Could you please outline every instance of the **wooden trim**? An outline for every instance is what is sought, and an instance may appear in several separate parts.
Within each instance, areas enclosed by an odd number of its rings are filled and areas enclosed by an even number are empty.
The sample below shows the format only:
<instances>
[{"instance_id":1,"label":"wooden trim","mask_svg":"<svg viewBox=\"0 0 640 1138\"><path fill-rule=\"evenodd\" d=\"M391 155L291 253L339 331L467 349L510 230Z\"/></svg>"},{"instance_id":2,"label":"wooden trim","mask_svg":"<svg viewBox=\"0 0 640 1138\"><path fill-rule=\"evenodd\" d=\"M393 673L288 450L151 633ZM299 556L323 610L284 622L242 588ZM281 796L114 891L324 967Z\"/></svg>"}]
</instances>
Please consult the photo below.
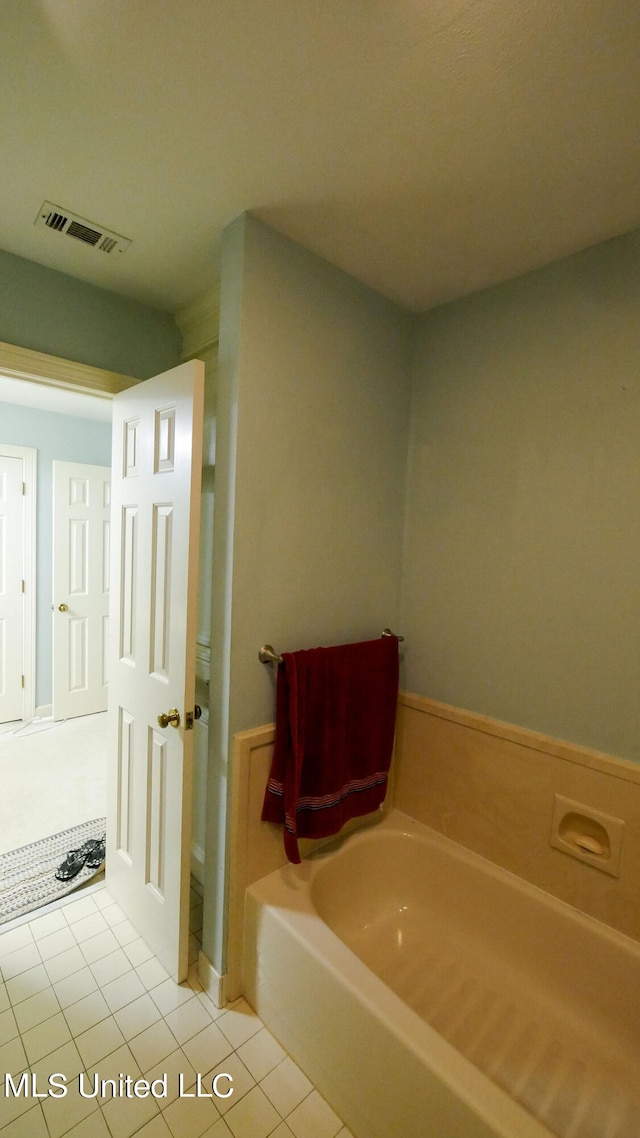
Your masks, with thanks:
<instances>
[{"instance_id":1,"label":"wooden trim","mask_svg":"<svg viewBox=\"0 0 640 1138\"><path fill-rule=\"evenodd\" d=\"M52 387L59 387L78 392L82 392L109 399L118 392L130 388L141 381L136 378L108 371L14 345L0 342L0 372L12 378L22 379Z\"/></svg>"},{"instance_id":2,"label":"wooden trim","mask_svg":"<svg viewBox=\"0 0 640 1138\"><path fill-rule=\"evenodd\" d=\"M227 957L226 994L228 999L233 1000L242 994L242 955L244 928L244 909L247 880L247 843L249 831L248 807L250 774L252 751L273 743L275 739L275 723L242 732L234 736L233 745L231 779L231 802L228 899L227 912ZM258 824L260 820L252 820Z\"/></svg>"},{"instance_id":3,"label":"wooden trim","mask_svg":"<svg viewBox=\"0 0 640 1138\"><path fill-rule=\"evenodd\" d=\"M450 705L414 693L400 692L399 703L403 706L500 738L505 739L530 749L551 755L635 783L640 783L640 765L630 760L620 758L567 741L558 739L535 731Z\"/></svg>"},{"instance_id":4,"label":"wooden trim","mask_svg":"<svg viewBox=\"0 0 640 1138\"><path fill-rule=\"evenodd\" d=\"M183 359L199 357L212 351L217 345L219 325L219 288L214 286L190 304L175 314L175 321L183 337Z\"/></svg>"},{"instance_id":5,"label":"wooden trim","mask_svg":"<svg viewBox=\"0 0 640 1138\"><path fill-rule=\"evenodd\" d=\"M23 480L25 485L24 504L23 564L25 597L23 628L23 655L21 664L24 680L22 720L30 720L36 713L35 701L36 691L36 595L37 536L36 521L37 499L37 449L0 442L0 454L20 459L23 464Z\"/></svg>"}]
</instances>

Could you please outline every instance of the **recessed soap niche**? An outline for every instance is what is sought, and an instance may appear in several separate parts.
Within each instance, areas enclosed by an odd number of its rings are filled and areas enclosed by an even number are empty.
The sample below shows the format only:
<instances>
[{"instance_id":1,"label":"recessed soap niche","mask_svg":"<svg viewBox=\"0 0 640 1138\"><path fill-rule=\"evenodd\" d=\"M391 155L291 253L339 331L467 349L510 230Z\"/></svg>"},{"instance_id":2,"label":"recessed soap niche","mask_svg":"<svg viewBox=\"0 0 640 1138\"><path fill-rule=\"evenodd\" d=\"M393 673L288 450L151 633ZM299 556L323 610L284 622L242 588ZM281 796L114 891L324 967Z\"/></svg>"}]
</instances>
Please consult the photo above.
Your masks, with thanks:
<instances>
[{"instance_id":1,"label":"recessed soap niche","mask_svg":"<svg viewBox=\"0 0 640 1138\"><path fill-rule=\"evenodd\" d=\"M550 841L552 846L614 877L619 877L621 860L624 820L603 813L589 806L555 794Z\"/></svg>"}]
</instances>

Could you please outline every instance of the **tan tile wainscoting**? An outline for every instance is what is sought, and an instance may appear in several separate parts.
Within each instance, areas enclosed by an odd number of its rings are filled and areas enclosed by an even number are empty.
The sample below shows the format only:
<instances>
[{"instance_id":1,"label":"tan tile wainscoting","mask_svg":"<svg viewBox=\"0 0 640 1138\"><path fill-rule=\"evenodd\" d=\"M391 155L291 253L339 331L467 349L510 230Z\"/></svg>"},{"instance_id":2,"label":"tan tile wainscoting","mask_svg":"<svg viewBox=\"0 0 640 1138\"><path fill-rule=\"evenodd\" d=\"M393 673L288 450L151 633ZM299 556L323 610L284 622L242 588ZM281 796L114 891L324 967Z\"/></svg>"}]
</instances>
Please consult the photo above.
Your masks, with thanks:
<instances>
[{"instance_id":1,"label":"tan tile wainscoting","mask_svg":"<svg viewBox=\"0 0 640 1138\"><path fill-rule=\"evenodd\" d=\"M640 907L636 901L640 875L640 765L404 691L399 697L393 776L386 802L564 901L640 941ZM225 999L234 1001L242 992L242 938L245 888L286 863L281 828L261 821L262 804L272 756L275 726L271 724L238 734L234 739L229 907L229 944ZM613 877L552 847L550 841L555 794L583 803L585 807L625 820L620 877ZM303 855L321 843L300 842ZM367 822L366 818L352 823L353 828Z\"/></svg>"}]
</instances>

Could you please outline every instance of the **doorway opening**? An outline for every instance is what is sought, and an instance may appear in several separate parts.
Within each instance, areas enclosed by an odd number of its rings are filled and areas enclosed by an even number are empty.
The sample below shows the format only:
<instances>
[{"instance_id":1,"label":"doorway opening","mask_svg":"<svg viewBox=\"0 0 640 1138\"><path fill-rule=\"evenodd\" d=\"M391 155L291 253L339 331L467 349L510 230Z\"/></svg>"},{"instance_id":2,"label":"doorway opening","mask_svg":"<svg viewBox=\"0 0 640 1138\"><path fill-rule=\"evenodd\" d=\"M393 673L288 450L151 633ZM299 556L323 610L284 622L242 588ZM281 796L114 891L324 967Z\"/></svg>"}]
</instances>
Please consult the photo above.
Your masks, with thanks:
<instances>
[{"instance_id":1,"label":"doorway opening","mask_svg":"<svg viewBox=\"0 0 640 1138\"><path fill-rule=\"evenodd\" d=\"M52 850L51 840L69 831L69 845L79 840L88 823L98 841L105 831L107 760L107 661L109 468L111 448L111 399L49 387L0 374L0 776L3 794L0 852L4 867L14 864L14 851L29 849L28 857L44 857Z\"/></svg>"}]
</instances>

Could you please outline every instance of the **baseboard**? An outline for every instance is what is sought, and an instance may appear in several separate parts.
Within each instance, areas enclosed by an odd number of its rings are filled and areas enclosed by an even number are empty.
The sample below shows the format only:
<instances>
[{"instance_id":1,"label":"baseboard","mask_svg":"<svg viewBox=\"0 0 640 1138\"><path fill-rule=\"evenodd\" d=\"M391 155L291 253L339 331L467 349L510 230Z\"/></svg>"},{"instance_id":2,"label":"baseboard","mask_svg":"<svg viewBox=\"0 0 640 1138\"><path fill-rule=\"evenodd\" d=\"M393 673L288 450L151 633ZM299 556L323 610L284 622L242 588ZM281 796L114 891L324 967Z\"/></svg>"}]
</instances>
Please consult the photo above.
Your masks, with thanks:
<instances>
[{"instance_id":1,"label":"baseboard","mask_svg":"<svg viewBox=\"0 0 640 1138\"><path fill-rule=\"evenodd\" d=\"M225 983L225 977L217 973L213 966L204 953L200 951L198 959L198 974L200 982L209 997L217 1008L221 1008L225 1007L227 1001L224 993Z\"/></svg>"},{"instance_id":2,"label":"baseboard","mask_svg":"<svg viewBox=\"0 0 640 1138\"><path fill-rule=\"evenodd\" d=\"M205 881L205 856L204 851L199 845L193 844L191 851L191 874L204 889Z\"/></svg>"},{"instance_id":3,"label":"baseboard","mask_svg":"<svg viewBox=\"0 0 640 1138\"><path fill-rule=\"evenodd\" d=\"M35 718L50 718L52 715L52 704L36 706L34 714Z\"/></svg>"}]
</instances>

